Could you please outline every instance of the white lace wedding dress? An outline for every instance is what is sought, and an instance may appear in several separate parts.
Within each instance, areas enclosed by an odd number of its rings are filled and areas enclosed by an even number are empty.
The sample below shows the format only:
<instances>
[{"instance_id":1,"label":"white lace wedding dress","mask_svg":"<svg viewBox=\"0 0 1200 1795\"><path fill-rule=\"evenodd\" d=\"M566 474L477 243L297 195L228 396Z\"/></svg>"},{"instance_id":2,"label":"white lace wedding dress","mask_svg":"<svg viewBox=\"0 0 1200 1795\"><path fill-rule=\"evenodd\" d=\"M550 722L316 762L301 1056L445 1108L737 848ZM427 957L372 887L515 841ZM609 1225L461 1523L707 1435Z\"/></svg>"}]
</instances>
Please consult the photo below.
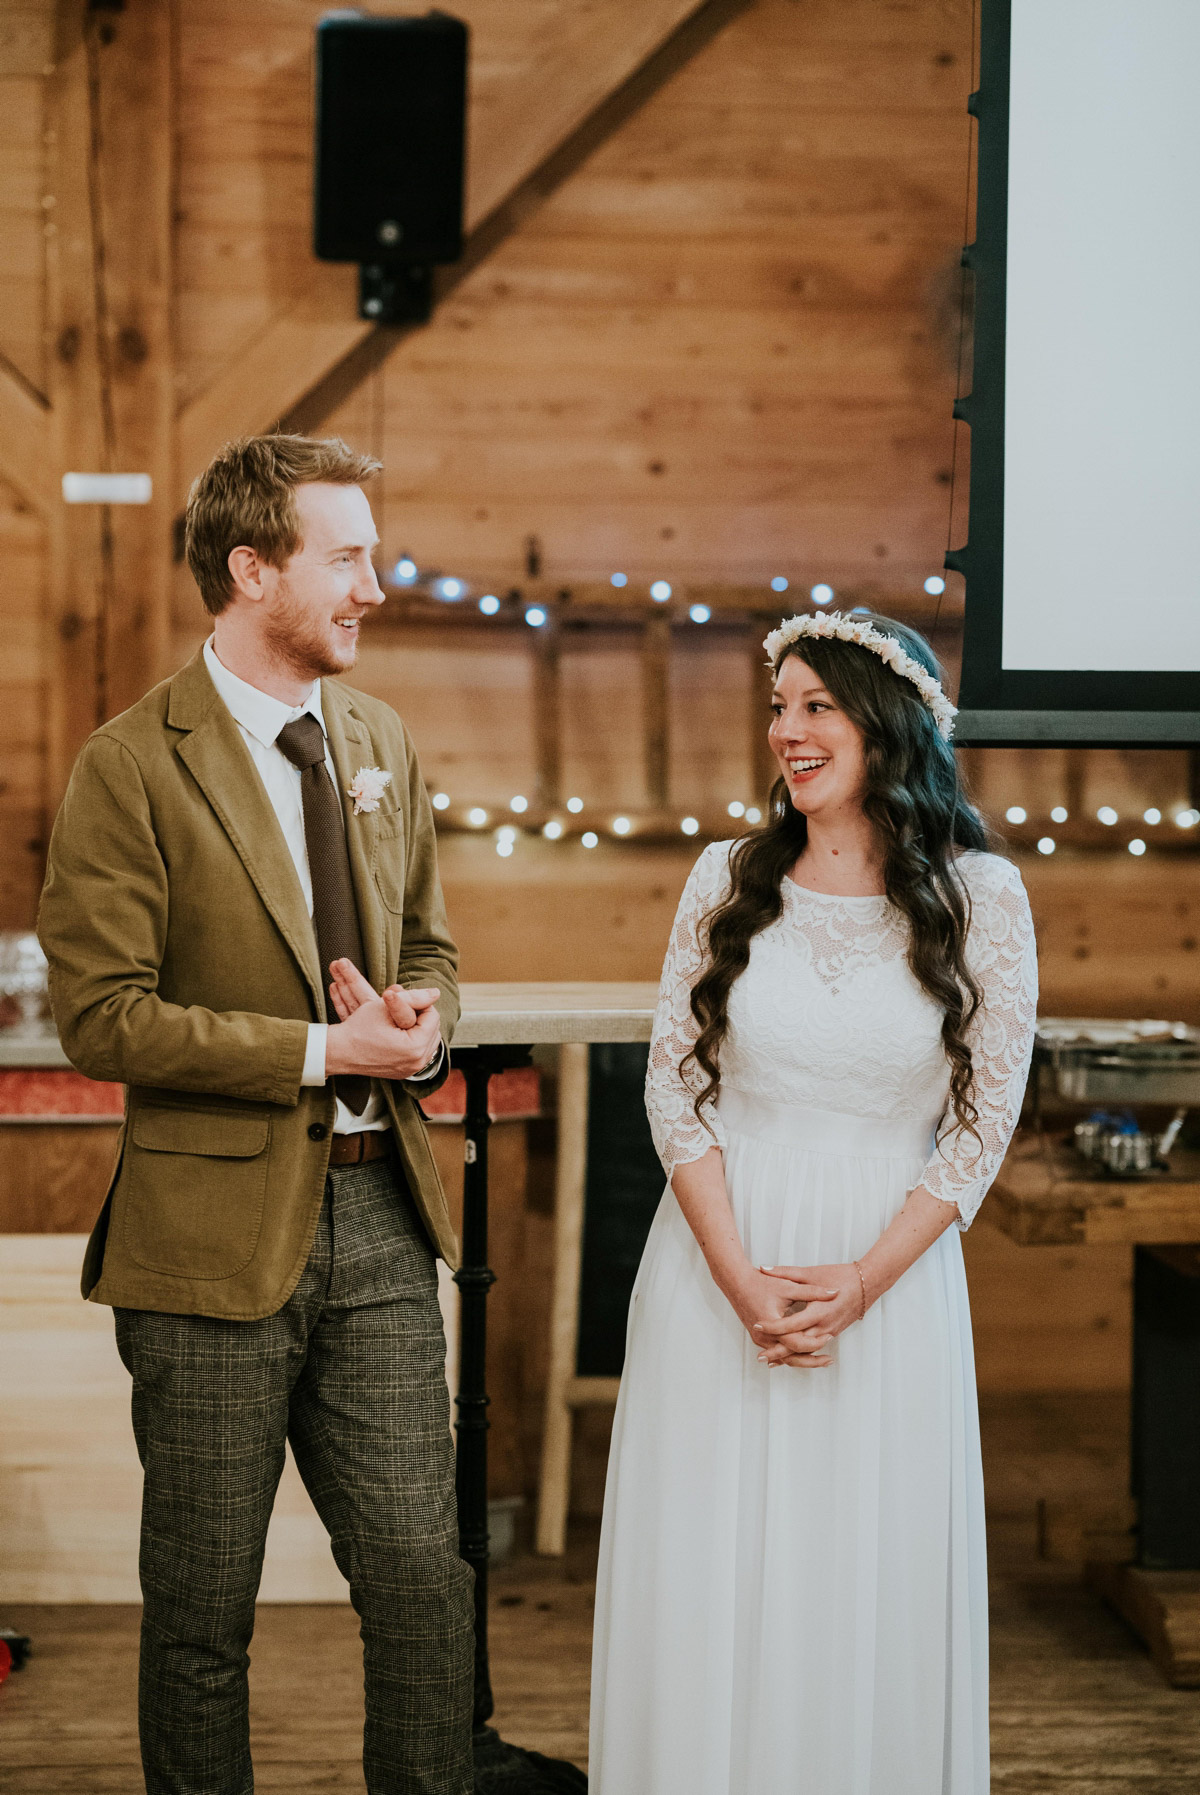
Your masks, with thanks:
<instances>
[{"instance_id":1,"label":"white lace wedding dress","mask_svg":"<svg viewBox=\"0 0 1200 1795\"><path fill-rule=\"evenodd\" d=\"M590 1777L593 1795L983 1795L989 1784L985 1532L970 1320L959 1232L951 1227L836 1345L827 1370L768 1369L716 1285L668 1185L651 1230L631 1302L627 1355L612 1439L599 1568L593 1668ZM753 940L748 967L732 988L713 1131L723 1151L729 1196L747 1253L757 1265L843 1263L865 1254L919 1182L969 1222L1000 1165L1019 1111L1032 1046L1037 970L1028 904L1016 868L991 854L967 853L957 863L972 902L967 955L986 1001L970 1032L982 1148L950 1131L934 1149L950 1088L938 1011L906 965L907 924L884 897L833 898L784 882L783 916ZM673 928L656 1014L646 1093L664 1169L701 1157L713 1140L696 1119L681 1063L697 1035L688 996L702 963L698 924L728 888L728 843L708 847L691 874Z\"/></svg>"}]
</instances>

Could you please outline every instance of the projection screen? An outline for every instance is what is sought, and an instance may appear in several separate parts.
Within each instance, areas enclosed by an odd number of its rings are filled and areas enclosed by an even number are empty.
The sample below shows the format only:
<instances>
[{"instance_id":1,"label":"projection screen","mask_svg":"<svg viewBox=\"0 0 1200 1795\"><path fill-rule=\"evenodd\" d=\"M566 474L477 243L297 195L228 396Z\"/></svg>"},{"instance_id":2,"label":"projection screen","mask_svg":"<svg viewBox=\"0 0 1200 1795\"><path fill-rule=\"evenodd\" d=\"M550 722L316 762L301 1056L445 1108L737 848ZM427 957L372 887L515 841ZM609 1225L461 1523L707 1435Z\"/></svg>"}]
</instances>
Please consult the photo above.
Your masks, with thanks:
<instances>
[{"instance_id":1,"label":"projection screen","mask_svg":"<svg viewBox=\"0 0 1200 1795\"><path fill-rule=\"evenodd\" d=\"M1200 742L1200 110L1194 96L1200 56L1200 0L982 0L977 234L967 258L977 282L974 391L959 407L973 434L968 547L947 559L967 576L960 740Z\"/></svg>"}]
</instances>

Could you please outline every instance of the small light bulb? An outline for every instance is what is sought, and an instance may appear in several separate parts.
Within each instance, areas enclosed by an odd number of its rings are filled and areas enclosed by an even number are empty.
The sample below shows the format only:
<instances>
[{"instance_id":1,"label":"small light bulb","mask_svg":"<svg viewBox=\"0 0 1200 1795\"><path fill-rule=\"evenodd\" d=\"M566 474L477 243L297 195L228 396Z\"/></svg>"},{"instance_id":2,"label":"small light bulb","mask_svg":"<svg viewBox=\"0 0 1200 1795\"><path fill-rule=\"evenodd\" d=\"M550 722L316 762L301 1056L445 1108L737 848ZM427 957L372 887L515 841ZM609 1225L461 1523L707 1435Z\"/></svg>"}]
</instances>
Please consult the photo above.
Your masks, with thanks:
<instances>
[{"instance_id":1,"label":"small light bulb","mask_svg":"<svg viewBox=\"0 0 1200 1795\"><path fill-rule=\"evenodd\" d=\"M746 808L744 804L739 801L733 800L727 806L727 812L731 817L740 818L746 815Z\"/></svg>"},{"instance_id":2,"label":"small light bulb","mask_svg":"<svg viewBox=\"0 0 1200 1795\"><path fill-rule=\"evenodd\" d=\"M598 835L593 831L588 830L581 837L581 843L584 848L589 849L593 849L598 845L599 839Z\"/></svg>"},{"instance_id":3,"label":"small light bulb","mask_svg":"<svg viewBox=\"0 0 1200 1795\"><path fill-rule=\"evenodd\" d=\"M1099 821L1108 826L1115 825L1119 819L1117 811L1110 806L1105 805L1099 808L1096 814Z\"/></svg>"},{"instance_id":4,"label":"small light bulb","mask_svg":"<svg viewBox=\"0 0 1200 1795\"><path fill-rule=\"evenodd\" d=\"M1143 820L1148 824L1152 825L1156 825L1162 821L1161 811L1157 808L1151 807L1144 812Z\"/></svg>"},{"instance_id":5,"label":"small light bulb","mask_svg":"<svg viewBox=\"0 0 1200 1795\"><path fill-rule=\"evenodd\" d=\"M935 575L924 579L924 590L928 595L939 596L945 591L945 582L942 577Z\"/></svg>"},{"instance_id":6,"label":"small light bulb","mask_svg":"<svg viewBox=\"0 0 1200 1795\"><path fill-rule=\"evenodd\" d=\"M825 605L832 601L835 595L832 587L826 583L822 582L813 586L810 591L810 597L813 603L820 605Z\"/></svg>"},{"instance_id":7,"label":"small light bulb","mask_svg":"<svg viewBox=\"0 0 1200 1795\"><path fill-rule=\"evenodd\" d=\"M545 624L547 620L547 614L543 608L535 605L527 608L524 615L525 622L532 627L539 627Z\"/></svg>"},{"instance_id":8,"label":"small light bulb","mask_svg":"<svg viewBox=\"0 0 1200 1795\"><path fill-rule=\"evenodd\" d=\"M745 820L753 825L757 825L761 820L761 811L756 807L749 807L745 813Z\"/></svg>"},{"instance_id":9,"label":"small light bulb","mask_svg":"<svg viewBox=\"0 0 1200 1795\"><path fill-rule=\"evenodd\" d=\"M631 820L624 815L615 817L612 824L613 832L621 837L629 834L632 827Z\"/></svg>"},{"instance_id":10,"label":"small light bulb","mask_svg":"<svg viewBox=\"0 0 1200 1795\"><path fill-rule=\"evenodd\" d=\"M616 572L611 575L611 585L616 588L624 588L627 584L627 576L621 572Z\"/></svg>"},{"instance_id":11,"label":"small light bulb","mask_svg":"<svg viewBox=\"0 0 1200 1795\"><path fill-rule=\"evenodd\" d=\"M770 585L773 591L781 593L787 590L789 583L785 576L776 576L771 579Z\"/></svg>"},{"instance_id":12,"label":"small light bulb","mask_svg":"<svg viewBox=\"0 0 1200 1795\"><path fill-rule=\"evenodd\" d=\"M469 810L467 820L473 826L480 827L487 823L488 817L487 811L480 807L474 807Z\"/></svg>"},{"instance_id":13,"label":"small light bulb","mask_svg":"<svg viewBox=\"0 0 1200 1795\"><path fill-rule=\"evenodd\" d=\"M698 820L691 816L686 816L681 820L680 827L682 832L688 836L693 836L698 833L700 825Z\"/></svg>"},{"instance_id":14,"label":"small light bulb","mask_svg":"<svg viewBox=\"0 0 1200 1795\"><path fill-rule=\"evenodd\" d=\"M500 600L495 594L485 594L478 600L478 609L485 615L494 615L500 610Z\"/></svg>"},{"instance_id":15,"label":"small light bulb","mask_svg":"<svg viewBox=\"0 0 1200 1795\"><path fill-rule=\"evenodd\" d=\"M689 606L689 617L694 623L703 624L711 619L711 609L708 605L697 603Z\"/></svg>"},{"instance_id":16,"label":"small light bulb","mask_svg":"<svg viewBox=\"0 0 1200 1795\"><path fill-rule=\"evenodd\" d=\"M527 811L528 807L528 800L522 795L515 795L510 799L509 808L515 813L521 814Z\"/></svg>"},{"instance_id":17,"label":"small light bulb","mask_svg":"<svg viewBox=\"0 0 1200 1795\"><path fill-rule=\"evenodd\" d=\"M550 840L559 840L563 833L563 824L557 819L551 819L543 826L542 833L544 837Z\"/></svg>"},{"instance_id":18,"label":"small light bulb","mask_svg":"<svg viewBox=\"0 0 1200 1795\"><path fill-rule=\"evenodd\" d=\"M1050 855L1054 853L1056 848L1056 843L1054 839L1048 836L1043 836L1038 840L1037 845L1038 851L1044 855Z\"/></svg>"},{"instance_id":19,"label":"small light bulb","mask_svg":"<svg viewBox=\"0 0 1200 1795\"><path fill-rule=\"evenodd\" d=\"M1051 820L1056 823L1060 824L1068 820L1068 811L1064 806L1058 805L1053 808L1050 814Z\"/></svg>"},{"instance_id":20,"label":"small light bulb","mask_svg":"<svg viewBox=\"0 0 1200 1795\"><path fill-rule=\"evenodd\" d=\"M1139 838L1133 838L1128 844L1128 852L1138 858L1146 853L1146 843Z\"/></svg>"},{"instance_id":21,"label":"small light bulb","mask_svg":"<svg viewBox=\"0 0 1200 1795\"><path fill-rule=\"evenodd\" d=\"M394 577L398 583L411 583L416 579L418 572L417 564L410 558L406 556L399 560L394 569Z\"/></svg>"},{"instance_id":22,"label":"small light bulb","mask_svg":"<svg viewBox=\"0 0 1200 1795\"><path fill-rule=\"evenodd\" d=\"M1005 813L1006 820L1011 824L1018 825L1022 824L1026 821L1027 815L1026 811L1021 806L1010 806Z\"/></svg>"},{"instance_id":23,"label":"small light bulb","mask_svg":"<svg viewBox=\"0 0 1200 1795\"><path fill-rule=\"evenodd\" d=\"M514 851L514 843L512 839L507 838L497 839L496 846L496 851L497 855L503 858L511 857Z\"/></svg>"},{"instance_id":24,"label":"small light bulb","mask_svg":"<svg viewBox=\"0 0 1200 1795\"><path fill-rule=\"evenodd\" d=\"M434 590L437 596L447 601L454 602L462 597L466 589L464 582L454 577L444 577L437 580L434 585Z\"/></svg>"},{"instance_id":25,"label":"small light bulb","mask_svg":"<svg viewBox=\"0 0 1200 1795\"><path fill-rule=\"evenodd\" d=\"M655 602L663 603L669 600L672 594L672 588L666 580L657 580L650 585L650 595Z\"/></svg>"},{"instance_id":26,"label":"small light bulb","mask_svg":"<svg viewBox=\"0 0 1200 1795\"><path fill-rule=\"evenodd\" d=\"M1200 819L1200 813L1193 809L1184 809L1176 814L1175 821L1180 828L1192 828Z\"/></svg>"},{"instance_id":27,"label":"small light bulb","mask_svg":"<svg viewBox=\"0 0 1200 1795\"><path fill-rule=\"evenodd\" d=\"M439 791L433 794L431 802L434 809L440 811L446 810L450 804L450 798L448 794L443 791Z\"/></svg>"},{"instance_id":28,"label":"small light bulb","mask_svg":"<svg viewBox=\"0 0 1200 1795\"><path fill-rule=\"evenodd\" d=\"M573 814L578 814L584 809L584 803L582 799L576 796L572 796L566 800L566 808Z\"/></svg>"},{"instance_id":29,"label":"small light bulb","mask_svg":"<svg viewBox=\"0 0 1200 1795\"><path fill-rule=\"evenodd\" d=\"M497 839L512 842L517 838L517 830L512 825L503 825L496 831Z\"/></svg>"}]
</instances>

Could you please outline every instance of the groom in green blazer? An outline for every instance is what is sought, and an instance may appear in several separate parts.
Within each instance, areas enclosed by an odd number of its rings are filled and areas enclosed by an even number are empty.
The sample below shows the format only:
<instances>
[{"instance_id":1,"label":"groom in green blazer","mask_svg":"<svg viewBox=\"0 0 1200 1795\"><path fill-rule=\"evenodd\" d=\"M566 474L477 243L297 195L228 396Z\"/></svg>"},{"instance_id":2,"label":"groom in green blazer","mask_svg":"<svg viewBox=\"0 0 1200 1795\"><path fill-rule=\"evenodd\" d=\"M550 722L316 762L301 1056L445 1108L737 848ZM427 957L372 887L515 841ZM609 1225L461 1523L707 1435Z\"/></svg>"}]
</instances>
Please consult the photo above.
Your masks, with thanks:
<instances>
[{"instance_id":1,"label":"groom in green blazer","mask_svg":"<svg viewBox=\"0 0 1200 1795\"><path fill-rule=\"evenodd\" d=\"M133 1379L133 1423L145 1475L140 1566L144 1599L139 1710L148 1795L250 1795L247 1650L273 1498L289 1442L362 1619L366 1691L364 1766L370 1795L466 1795L471 1788L471 1575L458 1556L448 1404L435 1256L455 1262L456 1243L417 1101L448 1075L445 1045L457 1018L456 950L446 928L430 810L415 752L397 714L334 679L354 666L361 620L382 598L370 558L378 540L362 484L380 465L337 442L276 435L230 443L193 485L187 512L187 559L215 625L208 643L181 671L91 737L80 755L54 830L39 922L61 1042L80 1071L127 1086L126 1116L113 1180L84 1261L83 1294L114 1308L119 1349Z\"/></svg>"}]
</instances>

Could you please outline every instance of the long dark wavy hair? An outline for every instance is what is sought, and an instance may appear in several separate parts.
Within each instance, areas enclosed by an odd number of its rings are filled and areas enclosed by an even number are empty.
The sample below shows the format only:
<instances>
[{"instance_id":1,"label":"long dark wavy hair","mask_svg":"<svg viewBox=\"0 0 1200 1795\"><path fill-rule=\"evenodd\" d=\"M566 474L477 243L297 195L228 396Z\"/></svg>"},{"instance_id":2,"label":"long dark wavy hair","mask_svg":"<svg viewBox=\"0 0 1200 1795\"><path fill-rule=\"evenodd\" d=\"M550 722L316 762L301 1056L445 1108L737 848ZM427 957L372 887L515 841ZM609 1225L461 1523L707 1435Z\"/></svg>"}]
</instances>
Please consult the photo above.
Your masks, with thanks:
<instances>
[{"instance_id":1,"label":"long dark wavy hair","mask_svg":"<svg viewBox=\"0 0 1200 1795\"><path fill-rule=\"evenodd\" d=\"M990 834L963 786L953 750L940 734L916 688L867 648L835 638L803 637L780 654L775 673L791 653L800 656L863 735L866 771L863 808L883 842L885 895L911 924L907 960L918 982L943 1012L942 1041L950 1069L950 1098L957 1124L979 1142L971 1050L965 1035L982 999L964 956L971 901L953 865L959 851L991 847ZM695 1098L696 1115L720 1087L719 1055L728 1027L727 1003L731 987L748 963L752 939L783 913L783 881L807 844L807 817L794 807L782 776L771 790L767 821L737 842L730 855L731 891L706 917L701 929L708 962L692 990L691 1007L701 1032L683 1067L694 1060L708 1082ZM855 613L881 633L894 637L913 660L940 679L942 672L928 643L912 629L876 613Z\"/></svg>"}]
</instances>

